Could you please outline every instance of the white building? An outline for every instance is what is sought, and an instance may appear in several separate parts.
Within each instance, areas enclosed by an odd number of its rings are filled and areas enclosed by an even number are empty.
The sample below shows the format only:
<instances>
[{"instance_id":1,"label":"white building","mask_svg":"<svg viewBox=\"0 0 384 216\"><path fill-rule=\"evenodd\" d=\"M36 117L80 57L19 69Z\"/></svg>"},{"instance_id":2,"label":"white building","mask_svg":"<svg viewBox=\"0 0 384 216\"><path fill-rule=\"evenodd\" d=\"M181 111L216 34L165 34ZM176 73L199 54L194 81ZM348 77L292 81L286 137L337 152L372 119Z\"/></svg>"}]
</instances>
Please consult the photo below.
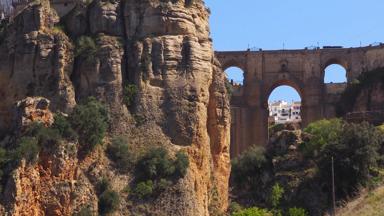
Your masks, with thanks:
<instances>
[{"instance_id":1,"label":"white building","mask_svg":"<svg viewBox=\"0 0 384 216\"><path fill-rule=\"evenodd\" d=\"M294 102L290 103L283 101L277 101L275 102L269 103L269 117L270 115L269 121L272 123L278 124L293 123L297 123L301 122L301 115L300 117L301 111L301 102Z\"/></svg>"}]
</instances>

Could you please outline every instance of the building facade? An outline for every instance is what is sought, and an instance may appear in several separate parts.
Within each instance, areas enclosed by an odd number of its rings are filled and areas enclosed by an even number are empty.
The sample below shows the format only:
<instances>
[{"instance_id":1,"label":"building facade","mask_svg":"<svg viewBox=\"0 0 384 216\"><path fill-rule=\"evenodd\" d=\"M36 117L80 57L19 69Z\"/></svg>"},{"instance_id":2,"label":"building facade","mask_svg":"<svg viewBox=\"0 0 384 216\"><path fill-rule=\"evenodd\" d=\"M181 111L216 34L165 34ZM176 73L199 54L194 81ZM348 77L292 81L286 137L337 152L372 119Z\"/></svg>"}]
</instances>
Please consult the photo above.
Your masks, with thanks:
<instances>
[{"instance_id":1,"label":"building facade","mask_svg":"<svg viewBox=\"0 0 384 216\"><path fill-rule=\"evenodd\" d=\"M296 123L300 123L301 121L300 110L301 106L301 102L295 102L289 103L285 101L278 101L270 103L269 104L269 123L272 124L277 124Z\"/></svg>"}]
</instances>

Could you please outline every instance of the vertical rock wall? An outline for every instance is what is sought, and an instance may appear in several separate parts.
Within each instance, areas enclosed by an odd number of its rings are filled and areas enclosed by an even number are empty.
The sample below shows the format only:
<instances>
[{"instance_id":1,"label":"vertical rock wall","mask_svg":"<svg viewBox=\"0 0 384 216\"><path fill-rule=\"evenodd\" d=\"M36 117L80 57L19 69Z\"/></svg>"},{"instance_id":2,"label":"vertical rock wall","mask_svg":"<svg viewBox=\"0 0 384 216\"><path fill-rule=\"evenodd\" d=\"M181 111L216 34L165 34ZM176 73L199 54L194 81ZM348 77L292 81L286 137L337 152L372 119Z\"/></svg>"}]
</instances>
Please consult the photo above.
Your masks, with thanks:
<instances>
[{"instance_id":1,"label":"vertical rock wall","mask_svg":"<svg viewBox=\"0 0 384 216\"><path fill-rule=\"evenodd\" d=\"M151 147L153 141L161 144L173 152L183 149L189 154L190 165L187 175L150 204L151 208L163 215L194 215L199 216L215 214L225 211L228 203L228 181L230 169L229 148L229 105L224 82L225 78L215 57L209 36L208 13L202 0L115 0L95 0L89 5L79 5L60 22L65 28L71 39L53 26L60 21L47 5L33 5L17 17L10 29L6 40L0 44L0 84L0 93L6 102L0 105L3 127L7 127L9 119L4 119L14 102L28 96L44 96L50 100L53 111L69 112L77 102L89 96L94 96L108 105L112 118L110 134L131 134L132 140L138 139L141 146ZM98 48L93 59L89 60L74 56L74 41L85 35L93 37ZM128 108L123 102L123 88L129 84L137 86L138 93L133 104ZM72 211L66 207L71 201L72 197L68 197L54 210L63 215ZM24 182L39 182L45 174L33 172L41 177L27 180L16 176L13 181L20 185ZM47 203L37 200L36 211L47 207ZM44 196L44 187L41 183L39 191L29 191ZM29 168L21 167L18 171L20 176ZM12 203L13 209L20 209L21 203ZM76 180L76 176L72 174L67 180ZM127 208L121 207L120 214ZM17 202L22 202L15 194ZM141 122L138 127L138 115ZM132 124L136 119L136 126Z\"/></svg>"},{"instance_id":2,"label":"vertical rock wall","mask_svg":"<svg viewBox=\"0 0 384 216\"><path fill-rule=\"evenodd\" d=\"M222 211L226 208L227 202L229 167L228 137L229 133L229 106L224 85L224 74L215 64L212 44L209 36L208 13L202 1L143 1L127 0L124 5L125 33L129 42L127 48L128 80L138 85L140 92L134 111L155 122L170 140L173 145L188 149L191 163L190 171L180 187L184 195L175 204L171 197L166 201L179 207L177 212L172 209L166 213L181 215L209 215L208 209L210 208L214 211ZM160 205L165 201L160 199Z\"/></svg>"}]
</instances>

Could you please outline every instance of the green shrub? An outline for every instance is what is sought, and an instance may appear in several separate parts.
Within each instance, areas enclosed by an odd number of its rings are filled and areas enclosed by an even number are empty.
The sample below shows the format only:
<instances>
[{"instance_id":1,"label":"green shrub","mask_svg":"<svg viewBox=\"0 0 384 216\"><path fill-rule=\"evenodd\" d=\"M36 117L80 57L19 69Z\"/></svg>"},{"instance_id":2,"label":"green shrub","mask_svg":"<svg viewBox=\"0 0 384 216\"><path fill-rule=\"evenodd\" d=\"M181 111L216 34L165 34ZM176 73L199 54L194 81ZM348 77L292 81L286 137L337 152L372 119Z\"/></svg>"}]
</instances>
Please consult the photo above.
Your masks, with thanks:
<instances>
[{"instance_id":1,"label":"green shrub","mask_svg":"<svg viewBox=\"0 0 384 216\"><path fill-rule=\"evenodd\" d=\"M97 144L100 144L105 136L108 124L107 111L104 105L98 102L95 98L91 97L84 101L86 102L76 106L73 112L70 117L70 121L73 129L74 128L79 136L80 146L86 154L93 150Z\"/></svg>"},{"instance_id":2,"label":"green shrub","mask_svg":"<svg viewBox=\"0 0 384 216\"><path fill-rule=\"evenodd\" d=\"M126 106L129 107L134 103L136 96L138 92L138 89L136 85L132 84L129 84L124 87L123 95L123 101Z\"/></svg>"},{"instance_id":3,"label":"green shrub","mask_svg":"<svg viewBox=\"0 0 384 216\"><path fill-rule=\"evenodd\" d=\"M37 157L40 151L40 147L38 143L38 140L34 137L21 137L15 149L11 150L11 157L12 161L18 162L22 160L23 158L28 162L33 164L37 161Z\"/></svg>"},{"instance_id":4,"label":"green shrub","mask_svg":"<svg viewBox=\"0 0 384 216\"><path fill-rule=\"evenodd\" d=\"M242 207L239 203L235 202L232 202L230 203L228 208L230 213L240 212L240 211L244 209Z\"/></svg>"},{"instance_id":5,"label":"green shrub","mask_svg":"<svg viewBox=\"0 0 384 216\"><path fill-rule=\"evenodd\" d=\"M160 193L164 191L172 185L172 182L168 180L164 179L160 179L156 184L155 188L156 192Z\"/></svg>"},{"instance_id":6,"label":"green shrub","mask_svg":"<svg viewBox=\"0 0 384 216\"><path fill-rule=\"evenodd\" d=\"M256 207L251 208L246 209L233 213L232 212L232 216L272 216L272 213L267 210L258 208Z\"/></svg>"},{"instance_id":7,"label":"green shrub","mask_svg":"<svg viewBox=\"0 0 384 216\"><path fill-rule=\"evenodd\" d=\"M111 189L111 185L109 180L105 177L103 177L97 185L97 190L99 194L102 194L103 192Z\"/></svg>"},{"instance_id":8,"label":"green shrub","mask_svg":"<svg viewBox=\"0 0 384 216\"><path fill-rule=\"evenodd\" d=\"M153 181L149 180L146 180L148 181L138 183L133 190L132 193L133 196L139 199L145 199L151 196L153 196L152 195L154 191L154 186Z\"/></svg>"},{"instance_id":9,"label":"green shrub","mask_svg":"<svg viewBox=\"0 0 384 216\"><path fill-rule=\"evenodd\" d=\"M74 216L93 216L92 209L91 211L90 207L87 206L82 208L81 209L78 213L74 214Z\"/></svg>"},{"instance_id":10,"label":"green shrub","mask_svg":"<svg viewBox=\"0 0 384 216\"><path fill-rule=\"evenodd\" d=\"M175 168L175 174L176 178L182 178L186 175L189 165L189 160L187 155L183 152L180 151L176 153Z\"/></svg>"},{"instance_id":11,"label":"green shrub","mask_svg":"<svg viewBox=\"0 0 384 216\"><path fill-rule=\"evenodd\" d=\"M138 162L136 168L136 181L140 182L134 190L134 194L139 198L146 198L157 195L172 185L173 181L177 180L185 176L187 172L189 166L189 162L188 158L186 154L182 152L178 152L174 160L169 156L168 151L164 148L160 147L149 150Z\"/></svg>"},{"instance_id":12,"label":"green shrub","mask_svg":"<svg viewBox=\"0 0 384 216\"><path fill-rule=\"evenodd\" d=\"M343 122L339 119L332 119L328 120L322 120L314 122L308 125L304 130L304 132L310 134L310 139L304 142L300 147L301 152L307 157L310 158L317 157L320 152L324 146L330 143L335 141L338 137L342 128Z\"/></svg>"},{"instance_id":13,"label":"green shrub","mask_svg":"<svg viewBox=\"0 0 384 216\"><path fill-rule=\"evenodd\" d=\"M61 114L56 114L54 117L54 122L52 126L52 128L57 130L62 137L71 141L77 140L78 136L76 132L72 129L71 124L68 119L68 118L64 116Z\"/></svg>"},{"instance_id":14,"label":"green shrub","mask_svg":"<svg viewBox=\"0 0 384 216\"><path fill-rule=\"evenodd\" d=\"M272 135L276 133L285 129L286 127L286 125L284 124L275 124L269 127L269 135Z\"/></svg>"},{"instance_id":15,"label":"green shrub","mask_svg":"<svg viewBox=\"0 0 384 216\"><path fill-rule=\"evenodd\" d=\"M149 180L147 179L153 180L157 179L166 178L173 175L175 171L175 167L172 160L169 156L168 151L164 148L159 147L161 148L155 148L150 150L143 158L139 160L137 168L138 174L139 179L144 180Z\"/></svg>"},{"instance_id":16,"label":"green shrub","mask_svg":"<svg viewBox=\"0 0 384 216\"><path fill-rule=\"evenodd\" d=\"M379 159L378 150L382 142L382 135L377 128L367 123L355 124L345 123L342 128L336 139L324 146L317 161L320 171L320 173L324 183L329 183L329 179L331 179L331 158L334 157L335 180L336 192L338 197L343 198L356 192L359 186L365 186L372 175L372 170L377 167L377 163ZM331 188L329 184L327 188Z\"/></svg>"},{"instance_id":17,"label":"green shrub","mask_svg":"<svg viewBox=\"0 0 384 216\"><path fill-rule=\"evenodd\" d=\"M299 208L293 207L295 208L289 208L288 212L288 216L306 216L308 215L305 209Z\"/></svg>"},{"instance_id":18,"label":"green shrub","mask_svg":"<svg viewBox=\"0 0 384 216\"><path fill-rule=\"evenodd\" d=\"M282 188L277 182L272 188L270 198L270 202L271 206L275 209L279 207L280 203L284 193L284 188Z\"/></svg>"},{"instance_id":19,"label":"green shrub","mask_svg":"<svg viewBox=\"0 0 384 216\"><path fill-rule=\"evenodd\" d=\"M232 160L232 168L231 179L235 187L239 189L249 189L252 191L259 191L264 190L266 186L266 182L264 181L264 177L269 167L269 163L266 157L264 148L256 146L252 146L248 151L246 151L238 157Z\"/></svg>"},{"instance_id":20,"label":"green shrub","mask_svg":"<svg viewBox=\"0 0 384 216\"><path fill-rule=\"evenodd\" d=\"M116 163L119 169L123 171L128 171L133 165L133 161L126 137L119 136L113 138L111 143L108 147L107 150L108 154L112 160Z\"/></svg>"},{"instance_id":21,"label":"green shrub","mask_svg":"<svg viewBox=\"0 0 384 216\"><path fill-rule=\"evenodd\" d=\"M230 81L226 78L225 81L226 92L229 98L231 98L231 97L233 93L233 87Z\"/></svg>"},{"instance_id":22,"label":"green shrub","mask_svg":"<svg viewBox=\"0 0 384 216\"><path fill-rule=\"evenodd\" d=\"M97 44L93 38L88 36L82 36L76 41L75 48L75 56L83 58L88 61L92 61L96 59L95 58L99 49L98 45Z\"/></svg>"},{"instance_id":23,"label":"green shrub","mask_svg":"<svg viewBox=\"0 0 384 216\"><path fill-rule=\"evenodd\" d=\"M113 212L117 210L119 206L120 202L120 199L118 193L112 190L108 189L101 194L99 198L99 212L101 215L105 215Z\"/></svg>"}]
</instances>

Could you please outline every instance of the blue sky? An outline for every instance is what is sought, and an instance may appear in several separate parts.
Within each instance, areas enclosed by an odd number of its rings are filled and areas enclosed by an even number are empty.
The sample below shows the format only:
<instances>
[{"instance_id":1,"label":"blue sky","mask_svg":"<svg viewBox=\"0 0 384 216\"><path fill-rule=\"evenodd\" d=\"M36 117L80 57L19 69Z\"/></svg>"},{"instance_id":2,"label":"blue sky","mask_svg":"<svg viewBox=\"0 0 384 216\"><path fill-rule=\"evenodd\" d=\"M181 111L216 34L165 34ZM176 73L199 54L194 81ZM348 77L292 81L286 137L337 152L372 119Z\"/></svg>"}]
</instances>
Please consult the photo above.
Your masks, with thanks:
<instances>
[{"instance_id":1,"label":"blue sky","mask_svg":"<svg viewBox=\"0 0 384 216\"><path fill-rule=\"evenodd\" d=\"M298 49L310 46L338 45L346 47L354 47L365 46L377 42L384 42L384 30L382 22L384 18L384 0L379 0L204 0L211 11L210 26L215 50L244 50L255 47L266 50L283 49ZM270 100L284 99L289 101L299 99L298 94L286 88L280 88L271 95ZM333 67L325 79L335 82L344 80L342 68ZM234 70L228 71L237 74L231 78L237 80L242 80L241 72Z\"/></svg>"}]
</instances>

